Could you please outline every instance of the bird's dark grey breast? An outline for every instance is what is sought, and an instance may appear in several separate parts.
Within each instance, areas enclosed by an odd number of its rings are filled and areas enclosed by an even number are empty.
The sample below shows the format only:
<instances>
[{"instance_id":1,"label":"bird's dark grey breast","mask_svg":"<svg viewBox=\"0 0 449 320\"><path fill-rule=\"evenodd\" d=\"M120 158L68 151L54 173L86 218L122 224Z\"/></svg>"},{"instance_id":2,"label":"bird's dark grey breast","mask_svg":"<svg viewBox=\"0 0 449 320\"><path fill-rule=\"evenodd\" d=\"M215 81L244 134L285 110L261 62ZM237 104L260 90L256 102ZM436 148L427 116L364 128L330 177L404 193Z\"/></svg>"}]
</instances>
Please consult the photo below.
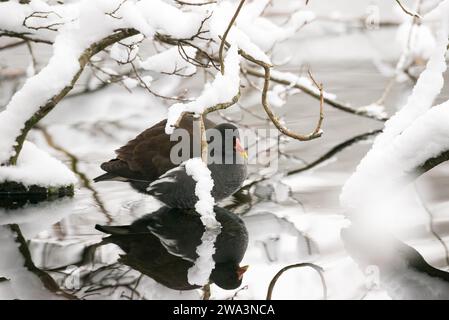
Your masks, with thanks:
<instances>
[{"instance_id":1,"label":"bird's dark grey breast","mask_svg":"<svg viewBox=\"0 0 449 320\"><path fill-rule=\"evenodd\" d=\"M198 199L195 193L196 183L192 177L187 174L184 166L180 166L169 171L150 185L142 183L142 187L146 187L146 193L154 196L168 206L175 208L194 208ZM246 164L211 164L207 167L211 170L211 176L214 181L214 186L211 194L217 202L230 196L238 190L246 178L247 172ZM138 184L140 182L133 182Z\"/></svg>"}]
</instances>

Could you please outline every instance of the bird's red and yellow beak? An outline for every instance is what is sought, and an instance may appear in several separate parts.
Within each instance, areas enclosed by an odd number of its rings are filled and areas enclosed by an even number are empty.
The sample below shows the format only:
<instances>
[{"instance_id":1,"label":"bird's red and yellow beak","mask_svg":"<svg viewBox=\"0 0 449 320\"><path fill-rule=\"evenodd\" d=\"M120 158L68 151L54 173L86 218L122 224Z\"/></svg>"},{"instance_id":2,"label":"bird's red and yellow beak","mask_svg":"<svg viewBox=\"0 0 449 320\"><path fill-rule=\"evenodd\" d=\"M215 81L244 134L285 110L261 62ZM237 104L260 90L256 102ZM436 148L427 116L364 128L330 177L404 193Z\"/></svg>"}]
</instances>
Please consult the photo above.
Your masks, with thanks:
<instances>
[{"instance_id":1,"label":"bird's red and yellow beak","mask_svg":"<svg viewBox=\"0 0 449 320\"><path fill-rule=\"evenodd\" d=\"M248 159L248 155L246 151L242 145L239 139L237 137L235 144L235 150L241 154L241 155L244 159Z\"/></svg>"},{"instance_id":2,"label":"bird's red and yellow beak","mask_svg":"<svg viewBox=\"0 0 449 320\"><path fill-rule=\"evenodd\" d=\"M239 267L237 270L237 275L239 280L242 280L244 273L248 270L249 266L247 265L248 266Z\"/></svg>"}]
</instances>

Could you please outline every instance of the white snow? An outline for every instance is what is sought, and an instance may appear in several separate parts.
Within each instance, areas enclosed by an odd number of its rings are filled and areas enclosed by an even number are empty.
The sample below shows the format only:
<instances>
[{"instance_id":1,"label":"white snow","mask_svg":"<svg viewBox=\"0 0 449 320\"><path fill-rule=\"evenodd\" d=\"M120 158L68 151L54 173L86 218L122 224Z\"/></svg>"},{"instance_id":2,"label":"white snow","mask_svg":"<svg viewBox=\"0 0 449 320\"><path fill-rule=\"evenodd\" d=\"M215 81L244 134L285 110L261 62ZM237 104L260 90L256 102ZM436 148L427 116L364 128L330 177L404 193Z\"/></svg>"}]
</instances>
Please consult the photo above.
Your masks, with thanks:
<instances>
[{"instance_id":1,"label":"white snow","mask_svg":"<svg viewBox=\"0 0 449 320\"><path fill-rule=\"evenodd\" d=\"M236 46L231 46L225 58L225 72L223 76L221 72L217 72L214 81L206 84L200 96L192 102L186 103L176 103L169 108L165 132L169 134L173 133L175 125L182 113L187 112L193 112L197 114L200 114L208 108L219 104L231 102L234 97L238 95L240 88L240 57Z\"/></svg>"},{"instance_id":2,"label":"white snow","mask_svg":"<svg viewBox=\"0 0 449 320\"><path fill-rule=\"evenodd\" d=\"M357 112L365 113L379 119L387 117L387 114L385 110L385 106L377 104L378 103L374 103L366 106L360 107L357 110Z\"/></svg>"},{"instance_id":3,"label":"white snow","mask_svg":"<svg viewBox=\"0 0 449 320\"><path fill-rule=\"evenodd\" d=\"M269 4L269 0L252 1L245 6L244 6L240 15L237 21L237 27L243 31L251 40L256 45L265 52L270 50L278 43L286 40L294 36L300 28L309 23L315 19L315 14L310 11L302 9L292 13L287 22L281 26L277 25L271 20L261 16L264 10Z\"/></svg>"},{"instance_id":4,"label":"white snow","mask_svg":"<svg viewBox=\"0 0 449 320\"><path fill-rule=\"evenodd\" d=\"M219 223L216 221L214 209L215 201L211 194L214 184L210 171L205 163L199 158L194 158L186 161L184 164L187 174L193 178L196 182L195 193L198 198L198 200L195 206L196 211L201 215L201 220L206 228L215 228L219 227Z\"/></svg>"},{"instance_id":5,"label":"white snow","mask_svg":"<svg viewBox=\"0 0 449 320\"><path fill-rule=\"evenodd\" d=\"M127 77L123 80L123 84L129 89L132 89L138 86L139 85L139 81L136 79Z\"/></svg>"},{"instance_id":6,"label":"white snow","mask_svg":"<svg viewBox=\"0 0 449 320\"><path fill-rule=\"evenodd\" d=\"M425 25L414 25L410 22L405 22L399 27L397 35L397 39L403 48L408 51L410 48L410 53L414 59L420 59L424 61L428 60L432 54L435 48L436 44L436 40L429 26Z\"/></svg>"},{"instance_id":7,"label":"white snow","mask_svg":"<svg viewBox=\"0 0 449 320\"><path fill-rule=\"evenodd\" d=\"M43 105L56 94L69 85L72 79L79 69L79 63L78 59L82 52L92 43L114 32L115 27L113 24L105 22L107 16L95 5L99 2L89 1L81 1L79 5L80 16L77 22L68 23L62 27L55 39L53 47L53 55L47 65L37 74L27 80L21 90L16 93L11 100L4 111L0 113L0 134L2 138L0 142L0 163L5 161L14 154L13 145L15 145L15 139L20 133L26 121L36 112L39 107ZM23 6L25 12L27 6Z\"/></svg>"},{"instance_id":8,"label":"white snow","mask_svg":"<svg viewBox=\"0 0 449 320\"><path fill-rule=\"evenodd\" d=\"M198 254L198 258L195 260L194 264L188 271L187 277L190 284L203 286L209 283L209 279L212 272L215 267L215 261L213 260L213 256L216 250L215 245L216 239L220 232L220 228L210 229L206 228L205 232L203 234L201 239L201 243L196 249L196 253Z\"/></svg>"},{"instance_id":9,"label":"white snow","mask_svg":"<svg viewBox=\"0 0 449 320\"><path fill-rule=\"evenodd\" d=\"M53 55L46 66L37 74L27 80L21 90L16 93L0 116L0 163L6 162L14 153L13 146L25 123L38 109L70 83L74 76L79 70L79 58L82 52L93 43L113 33L118 29L135 27L148 37L152 37L155 30L165 33L174 38L189 38L197 32L205 14L205 9L199 9L195 11L185 12L171 5L159 0L134 2L129 1L125 3L117 10L122 1L117 0L109 1L103 1L99 0L91 1L84 0L74 4L50 6L42 1L36 0L27 5L20 5L14 2L0 3L0 29L24 32L29 30L22 26L23 19L34 10L41 11L53 11L59 13L53 15L66 23L59 27L53 46ZM117 44L112 49L111 55L119 61L124 59L124 47ZM137 49L131 52L132 57L137 53Z\"/></svg>"},{"instance_id":10,"label":"white snow","mask_svg":"<svg viewBox=\"0 0 449 320\"><path fill-rule=\"evenodd\" d=\"M129 45L131 46L124 45L118 42L112 46L110 54L111 58L122 64L126 64L126 63L134 61L138 53L139 49L140 48L136 45Z\"/></svg>"},{"instance_id":11,"label":"white snow","mask_svg":"<svg viewBox=\"0 0 449 320\"><path fill-rule=\"evenodd\" d=\"M165 73L169 74L174 73L178 75L187 76L194 74L197 70L196 66L186 60L185 57L181 56L179 47L173 47L155 55L149 57L140 63L140 67L148 71L153 71L161 73ZM191 58L195 58L196 53L197 49L190 47L185 47L184 50L187 57Z\"/></svg>"},{"instance_id":12,"label":"white snow","mask_svg":"<svg viewBox=\"0 0 449 320\"><path fill-rule=\"evenodd\" d=\"M237 8L237 3L233 3L229 1L221 1L216 7L213 12L210 23L210 32L213 38L217 43L221 43L221 38L227 28L229 23ZM271 65L270 59L250 38L250 37L237 26L233 26L229 32L226 40L232 45L235 45L242 50L254 58L267 64ZM238 21L242 19L239 17Z\"/></svg>"},{"instance_id":13,"label":"white snow","mask_svg":"<svg viewBox=\"0 0 449 320\"><path fill-rule=\"evenodd\" d=\"M202 237L200 246L198 246L196 250L198 257L193 266L188 271L188 279L189 283L199 285L204 285L208 283L210 275L215 266L213 255L215 252L215 242L217 237L220 233L221 226L215 217L214 207L215 201L211 194L214 184L210 171L205 163L199 158L194 158L184 162L187 174L193 178L196 182L195 193L198 198L195 208L197 212L201 215L201 221L205 227L205 231Z\"/></svg>"},{"instance_id":14,"label":"white snow","mask_svg":"<svg viewBox=\"0 0 449 320\"><path fill-rule=\"evenodd\" d=\"M286 93L287 95L285 86L279 85L275 85L272 90L268 90L268 100L270 104L271 105L275 107L279 108L285 105L286 103L286 98L285 100Z\"/></svg>"},{"instance_id":15,"label":"white snow","mask_svg":"<svg viewBox=\"0 0 449 320\"><path fill-rule=\"evenodd\" d=\"M19 182L27 186L36 185L50 187L54 187L65 186L75 184L77 180L74 174L60 161L39 149L32 143L26 141L23 146L23 149L19 158L16 166L0 166L0 182L10 181Z\"/></svg>"},{"instance_id":16,"label":"white snow","mask_svg":"<svg viewBox=\"0 0 449 320\"><path fill-rule=\"evenodd\" d=\"M141 77L142 82L146 85L144 86L150 87L153 81L154 80L152 76L146 75L148 76L145 76Z\"/></svg>"},{"instance_id":17,"label":"white snow","mask_svg":"<svg viewBox=\"0 0 449 320\"><path fill-rule=\"evenodd\" d=\"M438 35L438 41L425 70L420 76L405 106L386 122L384 132L377 137L372 148L358 166L356 171L348 180L344 186L341 195L341 202L346 207L364 214L373 219L382 212L386 212L392 198L396 195L413 176L413 172L428 159L432 158L449 149L449 132L447 124L449 120L448 102L436 107L431 108L444 83L443 74L447 68L445 59L449 35L448 21L449 11L449 1L446 1L445 9L448 14L441 21L442 26Z\"/></svg>"}]
</instances>

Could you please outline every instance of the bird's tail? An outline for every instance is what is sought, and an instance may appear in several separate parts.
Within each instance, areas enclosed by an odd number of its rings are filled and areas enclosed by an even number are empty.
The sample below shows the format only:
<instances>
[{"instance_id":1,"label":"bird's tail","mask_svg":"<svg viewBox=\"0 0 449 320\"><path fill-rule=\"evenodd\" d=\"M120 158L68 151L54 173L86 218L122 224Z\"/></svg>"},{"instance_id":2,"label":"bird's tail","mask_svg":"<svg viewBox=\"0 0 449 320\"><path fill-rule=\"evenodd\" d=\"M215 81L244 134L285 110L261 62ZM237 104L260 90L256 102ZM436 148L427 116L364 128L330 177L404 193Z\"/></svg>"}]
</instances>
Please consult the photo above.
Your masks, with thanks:
<instances>
[{"instance_id":1,"label":"bird's tail","mask_svg":"<svg viewBox=\"0 0 449 320\"><path fill-rule=\"evenodd\" d=\"M118 176L115 174L110 173L106 173L104 174L99 176L93 179L94 182L109 181L119 181L125 182L129 181L125 178Z\"/></svg>"},{"instance_id":2,"label":"bird's tail","mask_svg":"<svg viewBox=\"0 0 449 320\"><path fill-rule=\"evenodd\" d=\"M129 233L129 226L105 226L96 224L94 228L104 233L112 235L128 235Z\"/></svg>"}]
</instances>

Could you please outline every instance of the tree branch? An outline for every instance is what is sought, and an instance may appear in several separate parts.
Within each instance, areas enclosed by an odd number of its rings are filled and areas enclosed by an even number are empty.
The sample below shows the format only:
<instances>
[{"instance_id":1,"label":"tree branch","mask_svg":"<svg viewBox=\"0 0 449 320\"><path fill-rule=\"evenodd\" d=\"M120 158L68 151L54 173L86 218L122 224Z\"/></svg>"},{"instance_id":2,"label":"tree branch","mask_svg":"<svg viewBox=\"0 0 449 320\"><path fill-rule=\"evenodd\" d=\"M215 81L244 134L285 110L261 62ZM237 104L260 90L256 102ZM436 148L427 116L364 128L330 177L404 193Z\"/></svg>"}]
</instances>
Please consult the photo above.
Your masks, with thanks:
<instances>
[{"instance_id":1,"label":"tree branch","mask_svg":"<svg viewBox=\"0 0 449 320\"><path fill-rule=\"evenodd\" d=\"M312 268L313 269L318 272L319 275L322 283L323 291L323 299L327 301L327 287L323 273L325 273L324 272L323 268L317 265L310 263L298 263L300 264L295 264L287 266L281 269L274 277L271 281L268 288L266 300L270 300L272 299L272 295L275 285L277 281L283 273L291 269L297 268L308 267Z\"/></svg>"},{"instance_id":2,"label":"tree branch","mask_svg":"<svg viewBox=\"0 0 449 320\"><path fill-rule=\"evenodd\" d=\"M240 12L245 2L245 0L241 0L231 20L228 25L228 26L223 35L222 40L220 44L219 51L219 58L221 69L221 73L224 74L225 70L224 60L223 56L224 46L225 48L226 39L233 25L237 19Z\"/></svg>"},{"instance_id":3,"label":"tree branch","mask_svg":"<svg viewBox=\"0 0 449 320\"><path fill-rule=\"evenodd\" d=\"M289 171L286 175L288 176L303 172L313 168L331 158L340 152L356 143L369 139L371 137L381 133L382 129L369 132L358 135L335 146L333 148L317 159L303 167Z\"/></svg>"},{"instance_id":4,"label":"tree branch","mask_svg":"<svg viewBox=\"0 0 449 320\"><path fill-rule=\"evenodd\" d=\"M389 119L386 117L380 117L376 116L364 111L360 111L357 109L352 107L347 104L338 101L324 96L324 102L333 107L342 111L349 113L383 122ZM284 79L279 78L271 75L270 80L276 83L288 86L298 89L311 96L318 99L321 97L313 90L301 84L297 83L292 83ZM249 75L260 78L264 78L265 74L254 69L249 68L244 71Z\"/></svg>"},{"instance_id":5,"label":"tree branch","mask_svg":"<svg viewBox=\"0 0 449 320\"><path fill-rule=\"evenodd\" d=\"M400 0L395 0L400 7L406 14L418 19L421 19L421 17L418 13L414 13L409 10L409 9L404 6Z\"/></svg>"},{"instance_id":6,"label":"tree branch","mask_svg":"<svg viewBox=\"0 0 449 320\"><path fill-rule=\"evenodd\" d=\"M14 146L14 155L9 158L7 165L16 165L18 157L22 148L23 143L29 130L50 112L71 90L80 76L82 72L92 56L93 56L107 47L112 44L125 38L138 34L138 31L131 29L123 29L93 44L87 49L83 53L79 58L79 63L80 67L77 73L73 77L71 83L65 87L58 93L48 100L46 104L40 107L36 113L31 118L27 120L19 136L14 140L18 143Z\"/></svg>"}]
</instances>

